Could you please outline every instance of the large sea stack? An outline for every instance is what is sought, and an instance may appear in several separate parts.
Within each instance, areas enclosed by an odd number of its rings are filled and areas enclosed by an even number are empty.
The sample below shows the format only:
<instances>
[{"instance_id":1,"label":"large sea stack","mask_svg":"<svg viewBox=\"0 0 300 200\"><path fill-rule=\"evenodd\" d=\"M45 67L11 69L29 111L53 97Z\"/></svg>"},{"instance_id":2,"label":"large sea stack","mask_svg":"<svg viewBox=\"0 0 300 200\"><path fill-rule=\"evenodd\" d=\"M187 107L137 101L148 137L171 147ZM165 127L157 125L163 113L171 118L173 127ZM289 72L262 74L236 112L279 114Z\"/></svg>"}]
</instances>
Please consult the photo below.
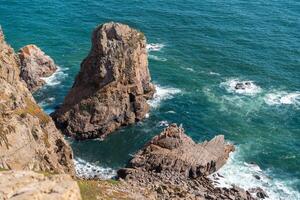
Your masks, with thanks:
<instances>
[{"instance_id":1,"label":"large sea stack","mask_svg":"<svg viewBox=\"0 0 300 200\"><path fill-rule=\"evenodd\" d=\"M232 200L236 199L243 200L250 200L254 199L249 192L237 187L227 188L218 188L214 186L212 181L207 176L217 170L225 164L229 156L230 152L234 151L234 146L227 143L222 135L218 136L207 142L207 141L200 144L195 143L192 139L185 134L183 129L174 124L172 124L161 133L153 138L150 142L146 144L144 148L137 152L129 163L127 167L119 170L118 173L119 178L125 179L125 181L130 187L143 189L147 189L153 192L156 199L207 199L217 200L218 199L225 199Z\"/></svg>"},{"instance_id":2,"label":"large sea stack","mask_svg":"<svg viewBox=\"0 0 300 200\"><path fill-rule=\"evenodd\" d=\"M0 27L0 168L9 169L25 170L48 171L52 171L60 173L74 173L73 156L72 149L65 141L62 135L56 128L51 118L42 111L33 98L31 93L27 88L24 82L20 80L20 62L18 56L10 46L5 42L3 33Z\"/></svg>"},{"instance_id":3,"label":"large sea stack","mask_svg":"<svg viewBox=\"0 0 300 200\"><path fill-rule=\"evenodd\" d=\"M85 58L81 64L81 68L71 89L60 108L52 115L58 127L67 135L72 136L78 139L97 138L102 138L118 128L135 122L143 119L149 110L148 99L152 98L155 90L151 81L148 65L146 45L146 39L144 34L126 25L118 23L106 23L96 28L93 33L92 38L92 46L89 55Z\"/></svg>"},{"instance_id":4,"label":"large sea stack","mask_svg":"<svg viewBox=\"0 0 300 200\"><path fill-rule=\"evenodd\" d=\"M25 46L19 50L18 55L20 59L21 69L20 73L20 77L24 80L27 85L27 87L31 92L35 92L36 91L40 88L46 83L44 79L42 78L46 78L51 76L57 69L57 67L52 58L51 58L47 55L39 48L35 45L27 45Z\"/></svg>"}]
</instances>

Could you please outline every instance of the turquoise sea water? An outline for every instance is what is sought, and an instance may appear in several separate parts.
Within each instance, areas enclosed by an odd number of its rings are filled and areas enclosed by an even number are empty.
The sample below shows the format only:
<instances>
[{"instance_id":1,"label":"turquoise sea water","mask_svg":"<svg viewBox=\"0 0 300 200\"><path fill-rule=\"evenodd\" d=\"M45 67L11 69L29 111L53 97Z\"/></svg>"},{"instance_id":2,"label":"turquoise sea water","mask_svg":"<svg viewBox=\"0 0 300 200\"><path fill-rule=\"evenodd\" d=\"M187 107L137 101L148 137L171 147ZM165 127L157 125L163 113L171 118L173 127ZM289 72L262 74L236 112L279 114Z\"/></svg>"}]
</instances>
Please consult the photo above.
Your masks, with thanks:
<instances>
[{"instance_id":1,"label":"turquoise sea water","mask_svg":"<svg viewBox=\"0 0 300 200\"><path fill-rule=\"evenodd\" d=\"M36 44L52 57L61 68L59 72L48 80L48 85L34 95L46 112L51 112L56 105L60 104L71 86L82 60L89 53L91 32L96 25L110 21L116 21L126 23L144 32L148 39L149 47L149 65L153 80L158 87L158 92L154 100L150 102L152 107L149 117L140 123L120 130L110 136L104 141L94 140L79 142L70 140L74 150L79 172L92 173L94 168L101 171L102 175L110 175L114 173L113 169L124 166L132 154L142 147L146 141L160 132L169 123L182 124L188 134L195 140L199 142L219 134L224 134L227 139L237 145L237 149L221 172L225 177L221 184L236 184L246 188L257 186L264 188L272 199L300 199L300 2L296 0L254 1L231 0L227 1L206 0L168 1L161 0L103 1L92 0L88 1L53 0L49 1L25 0L20 1L0 0L0 21L8 42L17 50L24 45L32 43ZM235 90L234 84L242 81L252 81L251 88L245 91ZM262 179L256 180L253 175L259 175Z\"/></svg>"}]
</instances>

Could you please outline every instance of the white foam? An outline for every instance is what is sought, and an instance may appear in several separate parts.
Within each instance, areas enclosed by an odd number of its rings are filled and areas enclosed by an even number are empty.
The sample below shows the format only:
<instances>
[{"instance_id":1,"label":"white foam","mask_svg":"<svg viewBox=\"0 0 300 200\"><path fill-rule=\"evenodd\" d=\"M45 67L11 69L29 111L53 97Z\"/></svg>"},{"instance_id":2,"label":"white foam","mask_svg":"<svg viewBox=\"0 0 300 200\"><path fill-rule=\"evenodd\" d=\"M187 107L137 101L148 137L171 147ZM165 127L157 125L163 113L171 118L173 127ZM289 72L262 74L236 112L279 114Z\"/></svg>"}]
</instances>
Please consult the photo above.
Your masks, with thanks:
<instances>
[{"instance_id":1,"label":"white foam","mask_svg":"<svg viewBox=\"0 0 300 200\"><path fill-rule=\"evenodd\" d=\"M262 90L258 85L254 84L254 81L247 80L243 81L242 81L238 79L230 79L226 81L221 83L220 86L225 88L228 92L233 93L241 94L246 95L250 95L252 96L257 94L261 92ZM236 88L237 84L241 84L245 87L243 89L241 88Z\"/></svg>"},{"instance_id":2,"label":"white foam","mask_svg":"<svg viewBox=\"0 0 300 200\"><path fill-rule=\"evenodd\" d=\"M275 92L267 94L264 99L265 103L269 105L292 105L290 104L296 105L300 105L300 92L292 92L290 93L282 91L277 91L279 92Z\"/></svg>"},{"instance_id":3,"label":"white foam","mask_svg":"<svg viewBox=\"0 0 300 200\"><path fill-rule=\"evenodd\" d=\"M46 99L45 99L40 102L39 101L39 105L42 107L45 107L54 102L55 101L55 97L50 97Z\"/></svg>"},{"instance_id":4,"label":"white foam","mask_svg":"<svg viewBox=\"0 0 300 200\"><path fill-rule=\"evenodd\" d=\"M63 70L59 67L58 67L55 73L48 77L42 77L40 78L46 82L46 86L54 86L60 84L62 79L67 77L69 75L63 72L65 71ZM66 70L69 68L64 69Z\"/></svg>"},{"instance_id":5,"label":"white foam","mask_svg":"<svg viewBox=\"0 0 300 200\"><path fill-rule=\"evenodd\" d=\"M158 122L158 126L161 127L165 127L169 126L169 122L167 121L163 121L165 120Z\"/></svg>"},{"instance_id":6,"label":"white foam","mask_svg":"<svg viewBox=\"0 0 300 200\"><path fill-rule=\"evenodd\" d=\"M155 51L160 51L165 45L164 44L156 43L150 43L149 45L148 43L146 47L148 52Z\"/></svg>"},{"instance_id":7,"label":"white foam","mask_svg":"<svg viewBox=\"0 0 300 200\"><path fill-rule=\"evenodd\" d=\"M168 60L167 59L162 57L160 57L153 55L149 55L149 57L148 55L149 59L156 60L156 61L160 61L164 62Z\"/></svg>"},{"instance_id":8,"label":"white foam","mask_svg":"<svg viewBox=\"0 0 300 200\"><path fill-rule=\"evenodd\" d=\"M220 74L216 72L210 71L209 74L212 75L220 76Z\"/></svg>"},{"instance_id":9,"label":"white foam","mask_svg":"<svg viewBox=\"0 0 300 200\"><path fill-rule=\"evenodd\" d=\"M176 88L168 87L164 87L159 85L155 85L156 91L154 95L153 99L149 100L148 102L152 108L158 108L161 102L161 101L173 98L174 95L182 92L181 91L181 90Z\"/></svg>"},{"instance_id":10,"label":"white foam","mask_svg":"<svg viewBox=\"0 0 300 200\"><path fill-rule=\"evenodd\" d=\"M110 168L104 168L92 163L90 163L80 158L76 158L74 161L76 174L77 177L87 179L109 179L117 175L116 171Z\"/></svg>"},{"instance_id":11,"label":"white foam","mask_svg":"<svg viewBox=\"0 0 300 200\"><path fill-rule=\"evenodd\" d=\"M184 68L187 70L192 72L196 71L192 68Z\"/></svg>"},{"instance_id":12,"label":"white foam","mask_svg":"<svg viewBox=\"0 0 300 200\"><path fill-rule=\"evenodd\" d=\"M236 185L244 189L248 190L252 188L260 187L266 192L269 197L268 199L274 200L293 199L300 199L300 193L291 187L292 180L281 180L269 177L266 172L262 171L258 165L253 164L249 164L241 161L238 157L239 151L238 153L238 149L236 152L231 154L229 159L227 163L219 170L215 173L209 176L214 182L214 185L220 187L225 187L229 188L233 185ZM218 176L219 173L222 177ZM253 194L254 197L257 194Z\"/></svg>"}]
</instances>

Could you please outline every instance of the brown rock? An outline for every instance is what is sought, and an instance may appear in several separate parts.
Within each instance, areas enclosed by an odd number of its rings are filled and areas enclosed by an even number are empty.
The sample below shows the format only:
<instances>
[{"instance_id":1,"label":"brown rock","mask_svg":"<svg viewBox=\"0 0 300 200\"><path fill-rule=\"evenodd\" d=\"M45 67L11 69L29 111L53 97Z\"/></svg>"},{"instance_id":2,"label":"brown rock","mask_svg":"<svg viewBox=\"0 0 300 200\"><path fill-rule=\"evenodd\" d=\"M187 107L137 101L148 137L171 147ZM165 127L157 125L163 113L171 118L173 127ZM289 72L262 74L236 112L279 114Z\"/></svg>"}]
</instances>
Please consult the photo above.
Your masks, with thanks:
<instances>
[{"instance_id":1,"label":"brown rock","mask_svg":"<svg viewBox=\"0 0 300 200\"><path fill-rule=\"evenodd\" d=\"M92 47L90 53L82 62L80 71L71 90L65 99L63 104L53 115L56 125L63 130L65 134L70 135L78 139L104 137L121 126L131 124L144 118L149 109L147 99L152 98L155 88L150 82L150 76L148 66L146 44L146 39L142 33L125 25L117 23L106 23L96 28L93 33L92 40Z\"/></svg>"},{"instance_id":2,"label":"brown rock","mask_svg":"<svg viewBox=\"0 0 300 200\"><path fill-rule=\"evenodd\" d=\"M20 70L19 61L18 57L10 46L5 43L4 38L0 44L0 168L10 169L46 171L53 171L63 173L74 173L73 159L73 154L71 148L65 141L62 135L56 128L50 117L44 113L36 103L27 87L19 78Z\"/></svg>"},{"instance_id":3,"label":"brown rock","mask_svg":"<svg viewBox=\"0 0 300 200\"><path fill-rule=\"evenodd\" d=\"M147 188L156 193L156 199L228 199L251 200L255 199L248 192L238 187L230 188L218 188L214 186L212 181L205 176L214 172L224 165L228 157L230 152L234 151L233 145L227 144L224 139L224 136L217 136L210 141L197 144L185 134L183 129L173 123L160 134L156 136L141 150L135 154L127 167L118 171L118 177L124 179L127 183L133 187L142 188Z\"/></svg>"},{"instance_id":4,"label":"brown rock","mask_svg":"<svg viewBox=\"0 0 300 200\"><path fill-rule=\"evenodd\" d=\"M131 167L135 168L142 167L149 171L158 171L160 172L165 170L172 171L176 173L182 173L184 176L194 178L204 175L209 175L217 170L226 163L230 152L234 151L233 145L227 144L224 139L224 135L217 136L210 141L199 144L197 144L189 137L185 134L183 129L173 124L172 124L159 135L155 137L140 151L136 155L130 162Z\"/></svg>"},{"instance_id":5,"label":"brown rock","mask_svg":"<svg viewBox=\"0 0 300 200\"><path fill-rule=\"evenodd\" d=\"M9 200L65 200L81 200L80 190L76 182L69 175L63 174L56 175L37 173L30 171L7 171L5 172L0 172L0 199Z\"/></svg>"},{"instance_id":6,"label":"brown rock","mask_svg":"<svg viewBox=\"0 0 300 200\"><path fill-rule=\"evenodd\" d=\"M57 67L52 59L41 50L41 49L34 45L27 45L19 50L18 54L20 59L21 65L21 71L20 75L22 79L26 82L28 89L32 92L34 92L40 88L45 84L45 82L42 78L48 77L52 75L57 69Z\"/></svg>"}]
</instances>

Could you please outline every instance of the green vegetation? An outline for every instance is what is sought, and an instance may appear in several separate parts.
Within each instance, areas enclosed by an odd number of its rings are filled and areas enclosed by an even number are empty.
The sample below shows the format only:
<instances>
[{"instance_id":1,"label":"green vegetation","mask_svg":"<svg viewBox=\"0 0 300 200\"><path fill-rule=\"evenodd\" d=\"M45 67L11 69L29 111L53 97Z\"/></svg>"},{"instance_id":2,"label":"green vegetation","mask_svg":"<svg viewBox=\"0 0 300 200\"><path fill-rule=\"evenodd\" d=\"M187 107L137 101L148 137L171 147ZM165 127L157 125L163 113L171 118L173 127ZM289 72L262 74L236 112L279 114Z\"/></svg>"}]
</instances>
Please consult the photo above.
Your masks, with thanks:
<instances>
[{"instance_id":1,"label":"green vegetation","mask_svg":"<svg viewBox=\"0 0 300 200\"><path fill-rule=\"evenodd\" d=\"M29 114L33 116L38 118L41 124L44 125L50 122L50 117L43 112L39 106L30 99L28 98L25 99L26 105L26 107L21 109L16 110L15 113L23 118L27 115L25 114Z\"/></svg>"},{"instance_id":2,"label":"green vegetation","mask_svg":"<svg viewBox=\"0 0 300 200\"><path fill-rule=\"evenodd\" d=\"M119 181L115 180L105 180L107 181L99 180L78 180L77 182L79 186L81 194L83 200L92 200L103 199L107 200L112 199L119 199L121 200L130 199L130 198L126 192L120 190L119 191L117 187L120 183Z\"/></svg>"},{"instance_id":3,"label":"green vegetation","mask_svg":"<svg viewBox=\"0 0 300 200\"><path fill-rule=\"evenodd\" d=\"M4 168L0 168L0 172L2 172L9 171L9 170Z\"/></svg>"}]
</instances>

